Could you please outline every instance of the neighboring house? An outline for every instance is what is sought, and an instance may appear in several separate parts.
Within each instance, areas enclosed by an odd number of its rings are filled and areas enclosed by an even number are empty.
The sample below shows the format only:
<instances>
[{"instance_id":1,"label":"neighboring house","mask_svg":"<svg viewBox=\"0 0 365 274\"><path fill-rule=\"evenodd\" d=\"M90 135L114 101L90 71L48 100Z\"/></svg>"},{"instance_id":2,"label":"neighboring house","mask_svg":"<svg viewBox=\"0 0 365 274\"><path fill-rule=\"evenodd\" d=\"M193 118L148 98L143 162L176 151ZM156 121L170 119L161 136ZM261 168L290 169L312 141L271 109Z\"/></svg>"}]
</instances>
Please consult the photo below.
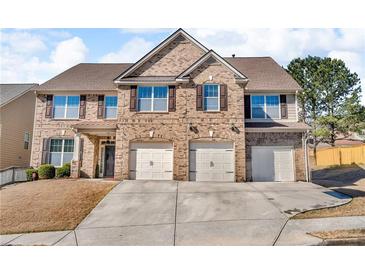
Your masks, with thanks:
<instances>
[{"instance_id":1,"label":"neighboring house","mask_svg":"<svg viewBox=\"0 0 365 274\"><path fill-rule=\"evenodd\" d=\"M0 84L0 149L0 169L4 169L8 167L16 166L23 167L29 167L30 163L32 133L33 133L34 118L35 100L36 96L34 90L39 84Z\"/></svg>"},{"instance_id":2,"label":"neighboring house","mask_svg":"<svg viewBox=\"0 0 365 274\"><path fill-rule=\"evenodd\" d=\"M338 134L336 138L338 138L339 139L335 140L335 146L338 147L351 146L355 146L365 144L365 130L363 130L360 134L355 132L350 133L349 135L345 137L344 135L340 134ZM317 148L322 148L331 147L331 144L330 144L322 142L317 145ZM313 147L313 145L310 146Z\"/></svg>"},{"instance_id":3,"label":"neighboring house","mask_svg":"<svg viewBox=\"0 0 365 274\"><path fill-rule=\"evenodd\" d=\"M303 136L308 127L297 121L297 93L302 88L271 57L235 57L223 58L213 51L208 49L180 28L134 64L79 64L62 73L37 88L35 128L33 143L32 166L38 166L46 162L58 166L71 161L72 177L113 177L117 179L219 181L286 181L305 180L305 157L303 147Z\"/></svg>"}]
</instances>

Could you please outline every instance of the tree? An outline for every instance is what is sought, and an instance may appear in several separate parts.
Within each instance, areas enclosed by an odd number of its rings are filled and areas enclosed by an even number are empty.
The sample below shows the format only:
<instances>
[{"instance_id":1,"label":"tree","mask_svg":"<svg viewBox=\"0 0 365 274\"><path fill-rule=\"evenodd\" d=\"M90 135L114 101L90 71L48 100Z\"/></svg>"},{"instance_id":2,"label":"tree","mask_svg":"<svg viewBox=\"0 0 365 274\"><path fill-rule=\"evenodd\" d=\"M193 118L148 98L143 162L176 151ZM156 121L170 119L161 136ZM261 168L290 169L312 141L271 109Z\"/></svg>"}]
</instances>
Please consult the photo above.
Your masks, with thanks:
<instances>
[{"instance_id":1,"label":"tree","mask_svg":"<svg viewBox=\"0 0 365 274\"><path fill-rule=\"evenodd\" d=\"M298 95L298 101L300 108L299 116L299 120L304 122L312 127L313 132L317 132L317 127L316 122L319 116L321 115L323 107L321 103L321 91L317 89L317 85L315 84L317 77L316 75L322 60L320 57L315 57L309 56L303 59L299 58L294 59L288 64L287 70L303 89ZM317 140L317 136L313 133L314 145L314 152L316 152L316 148L320 140Z\"/></svg>"},{"instance_id":2,"label":"tree","mask_svg":"<svg viewBox=\"0 0 365 274\"><path fill-rule=\"evenodd\" d=\"M343 61L338 59L324 58L309 56L303 59L299 58L292 60L288 66L288 71L301 86L303 90L298 97L302 111L302 120L308 124L311 125L315 143L315 149L319 142L326 142L334 146L336 140L346 137L353 132L360 132L364 127L364 115L365 110L360 101L361 92L360 79L356 73L351 73Z\"/></svg>"}]
</instances>

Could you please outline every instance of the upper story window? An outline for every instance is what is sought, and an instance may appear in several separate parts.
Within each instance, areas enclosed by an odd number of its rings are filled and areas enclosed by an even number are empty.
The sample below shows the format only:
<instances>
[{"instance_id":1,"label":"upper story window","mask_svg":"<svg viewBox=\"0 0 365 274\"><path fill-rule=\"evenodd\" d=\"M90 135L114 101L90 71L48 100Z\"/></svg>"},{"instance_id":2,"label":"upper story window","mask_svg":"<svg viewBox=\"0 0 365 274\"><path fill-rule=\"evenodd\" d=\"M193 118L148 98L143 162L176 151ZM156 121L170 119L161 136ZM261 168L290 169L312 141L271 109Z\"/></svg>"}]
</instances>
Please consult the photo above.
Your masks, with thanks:
<instances>
[{"instance_id":1,"label":"upper story window","mask_svg":"<svg viewBox=\"0 0 365 274\"><path fill-rule=\"evenodd\" d=\"M207 84L203 86L204 96L204 110L207 111L218 111L220 110L219 99L219 85L215 84Z\"/></svg>"},{"instance_id":2,"label":"upper story window","mask_svg":"<svg viewBox=\"0 0 365 274\"><path fill-rule=\"evenodd\" d=\"M75 119L79 118L79 112L80 96L54 96L54 113L53 117L56 119Z\"/></svg>"},{"instance_id":3,"label":"upper story window","mask_svg":"<svg viewBox=\"0 0 365 274\"><path fill-rule=\"evenodd\" d=\"M24 135L24 149L27 149L25 150L29 149L30 139L30 134L29 132L25 132Z\"/></svg>"},{"instance_id":4,"label":"upper story window","mask_svg":"<svg viewBox=\"0 0 365 274\"><path fill-rule=\"evenodd\" d=\"M271 119L279 119L280 117L280 104L279 95L252 95L251 98L251 110L252 112L251 116L252 118Z\"/></svg>"},{"instance_id":5,"label":"upper story window","mask_svg":"<svg viewBox=\"0 0 365 274\"><path fill-rule=\"evenodd\" d=\"M70 163L72 161L74 148L74 140L72 139L51 139L50 144L50 156L49 163L55 166L55 167L59 167L66 163Z\"/></svg>"},{"instance_id":6,"label":"upper story window","mask_svg":"<svg viewBox=\"0 0 365 274\"><path fill-rule=\"evenodd\" d=\"M139 86L138 89L138 111L143 112L167 112L168 110L168 90L167 86Z\"/></svg>"},{"instance_id":7,"label":"upper story window","mask_svg":"<svg viewBox=\"0 0 365 274\"><path fill-rule=\"evenodd\" d=\"M113 119L117 118L118 101L118 97L116 96L106 96L105 99L105 116L103 116L107 119Z\"/></svg>"}]
</instances>

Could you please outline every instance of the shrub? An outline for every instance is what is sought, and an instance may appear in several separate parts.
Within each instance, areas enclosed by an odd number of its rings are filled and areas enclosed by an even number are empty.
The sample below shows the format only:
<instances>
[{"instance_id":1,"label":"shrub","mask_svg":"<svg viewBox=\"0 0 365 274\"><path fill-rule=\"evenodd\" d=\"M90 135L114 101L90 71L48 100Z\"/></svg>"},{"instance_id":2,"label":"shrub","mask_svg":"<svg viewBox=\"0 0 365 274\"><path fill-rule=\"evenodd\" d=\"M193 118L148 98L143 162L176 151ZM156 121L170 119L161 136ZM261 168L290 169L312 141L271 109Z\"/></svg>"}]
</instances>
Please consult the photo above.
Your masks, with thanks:
<instances>
[{"instance_id":1,"label":"shrub","mask_svg":"<svg viewBox=\"0 0 365 274\"><path fill-rule=\"evenodd\" d=\"M53 165L49 164L43 164L45 165L41 165L38 169L38 174L40 179L51 179L55 177L55 169Z\"/></svg>"},{"instance_id":2,"label":"shrub","mask_svg":"<svg viewBox=\"0 0 365 274\"><path fill-rule=\"evenodd\" d=\"M34 172L37 173L37 178L38 176L38 172L37 170L33 168L30 168L25 170L27 179L27 181L32 181L33 179L32 175Z\"/></svg>"},{"instance_id":3,"label":"shrub","mask_svg":"<svg viewBox=\"0 0 365 274\"><path fill-rule=\"evenodd\" d=\"M70 175L70 163L67 163L65 164L61 167L56 169L56 177L60 178L63 177L69 177Z\"/></svg>"}]
</instances>

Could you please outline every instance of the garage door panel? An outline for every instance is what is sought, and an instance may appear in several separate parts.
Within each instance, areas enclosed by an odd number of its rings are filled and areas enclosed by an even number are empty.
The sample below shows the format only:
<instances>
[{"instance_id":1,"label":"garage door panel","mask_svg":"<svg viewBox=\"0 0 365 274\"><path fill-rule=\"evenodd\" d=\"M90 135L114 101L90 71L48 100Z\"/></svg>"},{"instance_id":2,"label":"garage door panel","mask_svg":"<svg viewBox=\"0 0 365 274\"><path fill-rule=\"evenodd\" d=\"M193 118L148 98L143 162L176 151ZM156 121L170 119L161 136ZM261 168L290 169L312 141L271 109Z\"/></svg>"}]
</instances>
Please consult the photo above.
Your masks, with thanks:
<instances>
[{"instance_id":1,"label":"garage door panel","mask_svg":"<svg viewBox=\"0 0 365 274\"><path fill-rule=\"evenodd\" d=\"M190 154L189 158L190 180L195 181L234 181L234 152L232 143L219 143L211 142L209 143L194 143L190 144Z\"/></svg>"},{"instance_id":2,"label":"garage door panel","mask_svg":"<svg viewBox=\"0 0 365 274\"><path fill-rule=\"evenodd\" d=\"M172 144L148 143L141 143L137 144L132 144L131 148L130 167L130 175L131 179L152 180L173 180L173 174L172 172L173 168L173 153Z\"/></svg>"},{"instance_id":3,"label":"garage door panel","mask_svg":"<svg viewBox=\"0 0 365 274\"><path fill-rule=\"evenodd\" d=\"M293 148L289 147L278 146L270 147L260 146L262 147L252 147L252 176L254 181L294 181L294 169Z\"/></svg>"}]
</instances>

